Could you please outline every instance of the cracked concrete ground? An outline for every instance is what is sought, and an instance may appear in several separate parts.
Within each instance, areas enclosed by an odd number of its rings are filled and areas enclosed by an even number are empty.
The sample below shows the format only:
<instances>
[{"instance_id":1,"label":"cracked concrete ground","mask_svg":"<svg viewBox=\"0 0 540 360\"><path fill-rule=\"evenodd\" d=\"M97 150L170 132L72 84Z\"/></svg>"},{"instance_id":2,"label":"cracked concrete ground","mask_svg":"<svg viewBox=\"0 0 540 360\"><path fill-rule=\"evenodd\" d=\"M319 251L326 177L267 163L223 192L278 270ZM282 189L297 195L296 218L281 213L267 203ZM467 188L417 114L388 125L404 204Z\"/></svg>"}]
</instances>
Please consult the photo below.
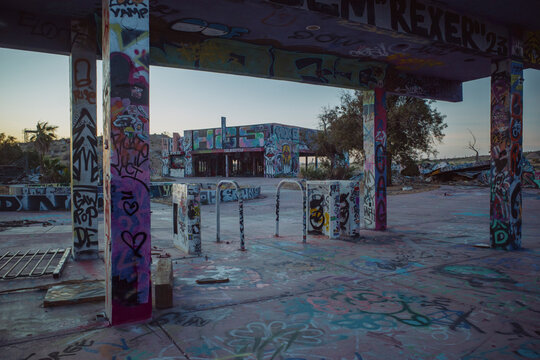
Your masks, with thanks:
<instances>
[{"instance_id":1,"label":"cracked concrete ground","mask_svg":"<svg viewBox=\"0 0 540 360\"><path fill-rule=\"evenodd\" d=\"M264 198L245 202L246 253L239 251L238 216L236 203L223 203L221 213L222 244L215 243L215 206L202 206L202 257L186 256L172 245L172 211L170 205L152 203L152 245L172 255L174 270L174 308L154 311L153 319L146 323L111 328L101 316L105 308L102 302L46 308L42 304L47 288L54 284L104 279L104 260L74 262L70 260L59 279L48 278L18 279L0 282L0 358L5 359L196 359L341 359L345 360L394 359L540 359L540 191L527 189L523 193L523 250L511 252L474 247L475 243L489 243L489 188L443 186L436 190L388 197L388 232L362 231L360 238L331 240L321 236L308 236L307 244L302 244L301 196L298 191L282 189L280 213L280 238L274 238L274 194L278 179L239 179L240 184L261 184ZM8 250L69 246L71 239L70 213L66 212L2 213L2 221L13 220L55 221L44 227L40 223L0 231L1 254ZM194 281L209 277L229 277L229 283L200 285Z\"/></svg>"}]
</instances>

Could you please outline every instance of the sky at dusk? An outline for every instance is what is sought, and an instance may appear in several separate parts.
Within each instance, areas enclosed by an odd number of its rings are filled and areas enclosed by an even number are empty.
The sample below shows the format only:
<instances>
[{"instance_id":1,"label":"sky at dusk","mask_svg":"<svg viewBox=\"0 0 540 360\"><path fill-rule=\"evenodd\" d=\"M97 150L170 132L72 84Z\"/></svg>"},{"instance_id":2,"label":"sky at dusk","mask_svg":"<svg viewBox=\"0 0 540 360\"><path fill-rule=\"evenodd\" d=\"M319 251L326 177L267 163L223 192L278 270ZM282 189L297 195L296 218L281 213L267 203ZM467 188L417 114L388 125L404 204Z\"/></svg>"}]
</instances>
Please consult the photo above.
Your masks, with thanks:
<instances>
[{"instance_id":1,"label":"sky at dusk","mask_svg":"<svg viewBox=\"0 0 540 360\"><path fill-rule=\"evenodd\" d=\"M232 126L274 122L311 128L318 128L318 117L323 107L337 105L343 89L274 80L159 67L150 67L150 133L177 132L192 129L219 127L221 115L227 117L227 125ZM23 128L35 128L37 121L45 121L58 127L58 137L70 137L69 57L6 49L0 49L0 131L22 140ZM472 155L472 151L466 148L471 136L467 129L475 133L480 154L487 154L489 149L490 78L463 83L464 101L459 103L437 102L433 105L446 115L447 126L443 143L438 145L439 158ZM540 70L524 70L524 151L540 150ZM102 133L101 61L97 63L97 74L98 134Z\"/></svg>"}]
</instances>

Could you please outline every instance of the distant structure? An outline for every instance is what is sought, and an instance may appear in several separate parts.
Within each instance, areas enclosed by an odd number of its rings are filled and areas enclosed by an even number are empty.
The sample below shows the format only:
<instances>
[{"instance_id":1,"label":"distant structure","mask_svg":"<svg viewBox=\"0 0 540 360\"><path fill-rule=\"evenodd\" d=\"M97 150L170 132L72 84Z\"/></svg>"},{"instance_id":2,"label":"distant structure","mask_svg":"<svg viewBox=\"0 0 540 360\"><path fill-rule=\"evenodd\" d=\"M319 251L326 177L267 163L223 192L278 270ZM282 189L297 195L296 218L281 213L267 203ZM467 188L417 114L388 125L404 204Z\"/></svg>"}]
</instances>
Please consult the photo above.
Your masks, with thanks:
<instances>
[{"instance_id":1,"label":"distant structure","mask_svg":"<svg viewBox=\"0 0 540 360\"><path fill-rule=\"evenodd\" d=\"M182 138L178 133L173 133L173 138L162 138L162 175L176 177L252 176L261 177L277 177L298 176L300 171L300 158L305 155L307 164L307 157L316 155L310 140L317 134L316 130L273 123L243 126L226 127L224 118L222 118L222 128L186 130Z\"/></svg>"}]
</instances>

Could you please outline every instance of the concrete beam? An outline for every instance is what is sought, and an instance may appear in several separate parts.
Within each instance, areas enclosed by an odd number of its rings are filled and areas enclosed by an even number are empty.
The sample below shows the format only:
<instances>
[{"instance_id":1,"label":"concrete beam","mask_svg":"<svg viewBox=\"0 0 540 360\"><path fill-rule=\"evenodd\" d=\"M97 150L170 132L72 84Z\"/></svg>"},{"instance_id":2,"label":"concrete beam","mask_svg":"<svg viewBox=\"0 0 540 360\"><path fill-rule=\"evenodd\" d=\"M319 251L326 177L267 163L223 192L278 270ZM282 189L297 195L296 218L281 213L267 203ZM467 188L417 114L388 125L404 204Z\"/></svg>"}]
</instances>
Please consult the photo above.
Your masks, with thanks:
<instances>
[{"instance_id":1,"label":"concrete beam","mask_svg":"<svg viewBox=\"0 0 540 360\"><path fill-rule=\"evenodd\" d=\"M107 286L106 307L108 318L112 325L148 320L152 314L151 283L150 269L151 263L150 213L149 108L149 0L118 2L103 1L103 19L104 149L104 199L106 254L106 280Z\"/></svg>"}]
</instances>

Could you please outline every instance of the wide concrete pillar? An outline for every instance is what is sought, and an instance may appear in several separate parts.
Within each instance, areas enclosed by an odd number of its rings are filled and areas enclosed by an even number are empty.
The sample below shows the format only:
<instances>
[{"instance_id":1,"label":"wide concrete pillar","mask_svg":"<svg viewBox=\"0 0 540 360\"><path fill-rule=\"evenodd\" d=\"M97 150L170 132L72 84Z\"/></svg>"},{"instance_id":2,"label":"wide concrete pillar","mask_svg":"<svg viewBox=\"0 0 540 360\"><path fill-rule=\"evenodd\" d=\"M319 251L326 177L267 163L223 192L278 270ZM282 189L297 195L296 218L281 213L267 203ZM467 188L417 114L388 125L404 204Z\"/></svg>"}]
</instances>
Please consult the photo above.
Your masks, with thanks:
<instances>
[{"instance_id":1,"label":"wide concrete pillar","mask_svg":"<svg viewBox=\"0 0 540 360\"><path fill-rule=\"evenodd\" d=\"M151 318L152 308L150 267L151 263L150 207L149 112L149 0L117 2L103 1L103 38L102 47L103 51L104 125L104 201L106 252L106 311L112 325L146 320Z\"/></svg>"},{"instance_id":2,"label":"wide concrete pillar","mask_svg":"<svg viewBox=\"0 0 540 360\"><path fill-rule=\"evenodd\" d=\"M94 259L99 257L98 240L98 189L99 173L97 149L96 106L96 47L95 24L93 20L72 20L71 26L70 84L71 98L71 140L70 144L71 166L71 208L72 220L73 256L75 260L84 259Z\"/></svg>"},{"instance_id":3,"label":"wide concrete pillar","mask_svg":"<svg viewBox=\"0 0 540 360\"><path fill-rule=\"evenodd\" d=\"M363 143L365 156L364 171L364 222L367 229L383 230L386 229L387 218L386 207L386 146L387 142L386 131L386 108L385 91L380 88L363 92L363 132L364 136Z\"/></svg>"},{"instance_id":4,"label":"wide concrete pillar","mask_svg":"<svg viewBox=\"0 0 540 360\"><path fill-rule=\"evenodd\" d=\"M491 138L490 221L490 237L491 247L510 250L519 249L521 245L522 208L521 176L522 170L522 149L523 109L523 63L508 59L492 62L491 89Z\"/></svg>"}]
</instances>

